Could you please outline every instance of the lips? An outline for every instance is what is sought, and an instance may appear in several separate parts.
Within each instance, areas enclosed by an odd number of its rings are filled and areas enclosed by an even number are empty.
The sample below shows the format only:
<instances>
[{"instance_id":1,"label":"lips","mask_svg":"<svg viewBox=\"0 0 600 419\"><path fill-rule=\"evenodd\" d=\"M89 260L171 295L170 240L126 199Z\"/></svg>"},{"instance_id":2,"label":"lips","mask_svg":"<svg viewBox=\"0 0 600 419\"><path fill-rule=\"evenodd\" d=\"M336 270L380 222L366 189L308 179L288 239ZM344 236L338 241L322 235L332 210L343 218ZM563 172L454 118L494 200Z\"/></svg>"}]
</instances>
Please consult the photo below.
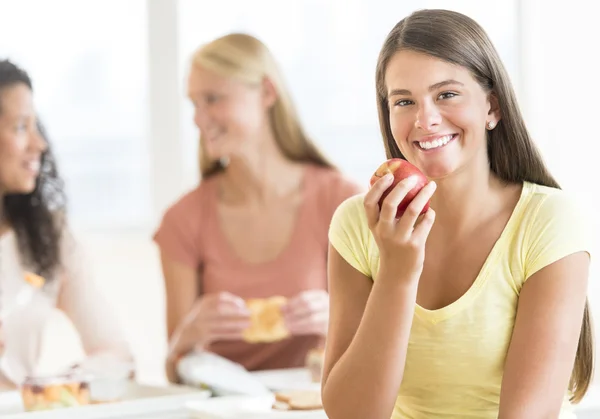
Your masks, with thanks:
<instances>
[{"instance_id":1,"label":"lips","mask_svg":"<svg viewBox=\"0 0 600 419\"><path fill-rule=\"evenodd\" d=\"M30 172L36 175L40 172L41 165L41 161L38 159L34 160L32 160L25 162L24 167Z\"/></svg>"},{"instance_id":2,"label":"lips","mask_svg":"<svg viewBox=\"0 0 600 419\"><path fill-rule=\"evenodd\" d=\"M217 134L218 135L214 135L208 136L206 137L207 141L212 142L216 142L220 136Z\"/></svg>"},{"instance_id":3,"label":"lips","mask_svg":"<svg viewBox=\"0 0 600 419\"><path fill-rule=\"evenodd\" d=\"M423 138L419 141L414 142L419 149L423 151L428 151L442 148L452 141L458 137L458 134L448 134L444 135L431 136Z\"/></svg>"},{"instance_id":4,"label":"lips","mask_svg":"<svg viewBox=\"0 0 600 419\"><path fill-rule=\"evenodd\" d=\"M206 141L213 142L214 142L220 138L224 132L224 130L216 129L209 129L211 130L207 130L203 133L203 137Z\"/></svg>"}]
</instances>

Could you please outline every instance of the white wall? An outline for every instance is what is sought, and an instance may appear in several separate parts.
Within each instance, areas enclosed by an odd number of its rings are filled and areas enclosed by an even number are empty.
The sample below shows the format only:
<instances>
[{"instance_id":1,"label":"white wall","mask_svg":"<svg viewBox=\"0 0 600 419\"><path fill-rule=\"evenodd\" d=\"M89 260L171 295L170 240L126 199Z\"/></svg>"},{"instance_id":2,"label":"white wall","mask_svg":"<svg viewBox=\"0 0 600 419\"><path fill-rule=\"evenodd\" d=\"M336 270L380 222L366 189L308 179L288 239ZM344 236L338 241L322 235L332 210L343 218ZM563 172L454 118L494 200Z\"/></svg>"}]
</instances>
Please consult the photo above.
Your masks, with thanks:
<instances>
[{"instance_id":1,"label":"white wall","mask_svg":"<svg viewBox=\"0 0 600 419\"><path fill-rule=\"evenodd\" d=\"M518 1L484 2L469 0L412 0L408 1L386 0L306 0L294 3L277 0L230 0L214 3L208 14L204 2L193 0L179 0L180 29L179 34L179 71L183 82L190 55L200 45L231 31L244 31L256 36L267 44L278 60L302 120L309 133L332 161L356 181L366 185L372 173L385 157L378 126L375 102L374 74L377 57L386 35L400 19L418 9L448 7L467 14L481 23L489 33L515 82L519 82L519 56L517 31L507 31L506 27L515 27L518 22ZM183 96L181 99L185 172L185 185L197 180L196 152L197 146L197 132L192 123L192 107Z\"/></svg>"},{"instance_id":2,"label":"white wall","mask_svg":"<svg viewBox=\"0 0 600 419\"><path fill-rule=\"evenodd\" d=\"M600 249L600 223L597 216L600 209L600 173L598 169L597 145L600 141L600 135L597 127L600 120L600 101L597 94L598 66L597 52L600 44L600 36L597 31L597 17L600 11L600 7L597 3L580 0L556 3L539 0L524 0L522 20L523 42L523 63L522 70L525 104L524 111L537 141L549 166L563 188L574 193L590 213L591 229L596 237L590 279L589 296L596 323L596 335L600 338L600 268L597 262Z\"/></svg>"},{"instance_id":3,"label":"white wall","mask_svg":"<svg viewBox=\"0 0 600 419\"><path fill-rule=\"evenodd\" d=\"M90 261L94 276L115 309L131 344L135 358L138 380L149 383L164 383L163 362L166 352L166 329L164 313L164 290L157 251L150 240L150 236L139 232L105 233L90 232L80 234L81 241L86 250L86 255Z\"/></svg>"},{"instance_id":4,"label":"white wall","mask_svg":"<svg viewBox=\"0 0 600 419\"><path fill-rule=\"evenodd\" d=\"M26 69L32 78L37 109L47 128L60 164L60 171L66 180L72 220L89 227L120 229L143 226L149 222L153 210L150 202L152 190L148 181L150 161L149 146L147 139L148 63L146 0L52 0L0 0L0 57L7 57Z\"/></svg>"}]
</instances>

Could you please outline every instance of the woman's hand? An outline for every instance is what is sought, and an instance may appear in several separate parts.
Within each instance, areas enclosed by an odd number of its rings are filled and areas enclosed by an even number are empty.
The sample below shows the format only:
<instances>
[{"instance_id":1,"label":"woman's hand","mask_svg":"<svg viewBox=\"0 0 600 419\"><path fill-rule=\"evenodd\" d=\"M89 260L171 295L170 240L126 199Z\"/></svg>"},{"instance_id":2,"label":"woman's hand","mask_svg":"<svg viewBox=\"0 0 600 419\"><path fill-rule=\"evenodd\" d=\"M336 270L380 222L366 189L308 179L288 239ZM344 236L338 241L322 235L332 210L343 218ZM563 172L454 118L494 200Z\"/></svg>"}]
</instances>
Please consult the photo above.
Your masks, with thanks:
<instances>
[{"instance_id":1,"label":"woman's hand","mask_svg":"<svg viewBox=\"0 0 600 419\"><path fill-rule=\"evenodd\" d=\"M206 294L199 298L174 335L170 347L183 347L206 346L216 341L233 340L241 340L243 336L243 331L250 326L250 316L249 311L243 299L239 297L226 292L211 294ZM183 352L179 350L175 352Z\"/></svg>"},{"instance_id":2,"label":"woman's hand","mask_svg":"<svg viewBox=\"0 0 600 419\"><path fill-rule=\"evenodd\" d=\"M398 183L383 201L380 211L378 203L384 193L392 183L393 175L388 174L376 182L365 196L364 203L369 227L380 251L380 276L390 277L399 280L418 281L423 268L425 249L425 243L435 219L435 212L431 208L421 217L420 213L435 191L437 185L433 182L429 182L415 197L399 219L395 218L397 207L407 194L414 186L416 182L415 178L410 177Z\"/></svg>"},{"instance_id":3,"label":"woman's hand","mask_svg":"<svg viewBox=\"0 0 600 419\"><path fill-rule=\"evenodd\" d=\"M326 290L308 290L301 293L290 299L286 305L282 307L282 310L287 328L292 335L315 335L326 336L329 317L329 296Z\"/></svg>"}]
</instances>

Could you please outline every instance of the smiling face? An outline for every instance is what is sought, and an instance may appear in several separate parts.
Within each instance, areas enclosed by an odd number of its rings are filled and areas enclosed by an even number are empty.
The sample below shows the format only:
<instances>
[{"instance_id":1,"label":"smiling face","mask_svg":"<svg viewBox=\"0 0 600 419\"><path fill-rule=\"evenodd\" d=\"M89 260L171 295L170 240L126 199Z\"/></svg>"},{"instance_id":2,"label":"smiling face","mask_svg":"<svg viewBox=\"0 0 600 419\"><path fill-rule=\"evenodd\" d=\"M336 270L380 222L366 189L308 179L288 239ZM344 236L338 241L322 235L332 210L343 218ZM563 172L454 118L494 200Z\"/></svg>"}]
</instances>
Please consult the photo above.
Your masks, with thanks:
<instances>
[{"instance_id":1,"label":"smiling face","mask_svg":"<svg viewBox=\"0 0 600 419\"><path fill-rule=\"evenodd\" d=\"M227 157L231 157L244 152L245 148L255 146L261 139L262 135L269 126L268 111L275 99L274 93L265 84L254 86L221 75L197 65L192 67L188 81L188 94L194 106L194 121L201 134L204 150L211 160Z\"/></svg>"},{"instance_id":2,"label":"smiling face","mask_svg":"<svg viewBox=\"0 0 600 419\"><path fill-rule=\"evenodd\" d=\"M483 167L487 162L486 123L491 122L495 125L499 119L495 98L484 90L467 69L444 61L429 55L408 50L401 50L393 55L385 71L385 82L388 101L390 126L395 142L405 158L416 166L430 179L444 178L462 169Z\"/></svg>"},{"instance_id":3,"label":"smiling face","mask_svg":"<svg viewBox=\"0 0 600 419\"><path fill-rule=\"evenodd\" d=\"M19 83L0 90L0 193L19 194L27 194L33 192L40 171L41 157L47 146L38 129L35 115L31 90L25 84Z\"/></svg>"}]
</instances>

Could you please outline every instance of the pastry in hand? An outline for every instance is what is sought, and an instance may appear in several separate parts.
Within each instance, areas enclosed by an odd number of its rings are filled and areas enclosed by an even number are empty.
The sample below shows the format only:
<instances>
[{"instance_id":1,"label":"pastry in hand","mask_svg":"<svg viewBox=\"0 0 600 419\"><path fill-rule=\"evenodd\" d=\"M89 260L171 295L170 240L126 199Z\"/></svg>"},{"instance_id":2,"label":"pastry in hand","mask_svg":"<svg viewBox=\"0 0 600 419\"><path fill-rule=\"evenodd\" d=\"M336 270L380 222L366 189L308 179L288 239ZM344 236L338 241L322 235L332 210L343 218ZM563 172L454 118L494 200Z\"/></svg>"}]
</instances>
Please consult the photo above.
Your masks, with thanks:
<instances>
[{"instance_id":1,"label":"pastry in hand","mask_svg":"<svg viewBox=\"0 0 600 419\"><path fill-rule=\"evenodd\" d=\"M245 301L250 312L250 327L243 332L243 337L245 341L253 343L265 342L275 342L287 338L290 334L285 324L281 308L287 301L286 297L278 296L262 299L249 299Z\"/></svg>"}]
</instances>

